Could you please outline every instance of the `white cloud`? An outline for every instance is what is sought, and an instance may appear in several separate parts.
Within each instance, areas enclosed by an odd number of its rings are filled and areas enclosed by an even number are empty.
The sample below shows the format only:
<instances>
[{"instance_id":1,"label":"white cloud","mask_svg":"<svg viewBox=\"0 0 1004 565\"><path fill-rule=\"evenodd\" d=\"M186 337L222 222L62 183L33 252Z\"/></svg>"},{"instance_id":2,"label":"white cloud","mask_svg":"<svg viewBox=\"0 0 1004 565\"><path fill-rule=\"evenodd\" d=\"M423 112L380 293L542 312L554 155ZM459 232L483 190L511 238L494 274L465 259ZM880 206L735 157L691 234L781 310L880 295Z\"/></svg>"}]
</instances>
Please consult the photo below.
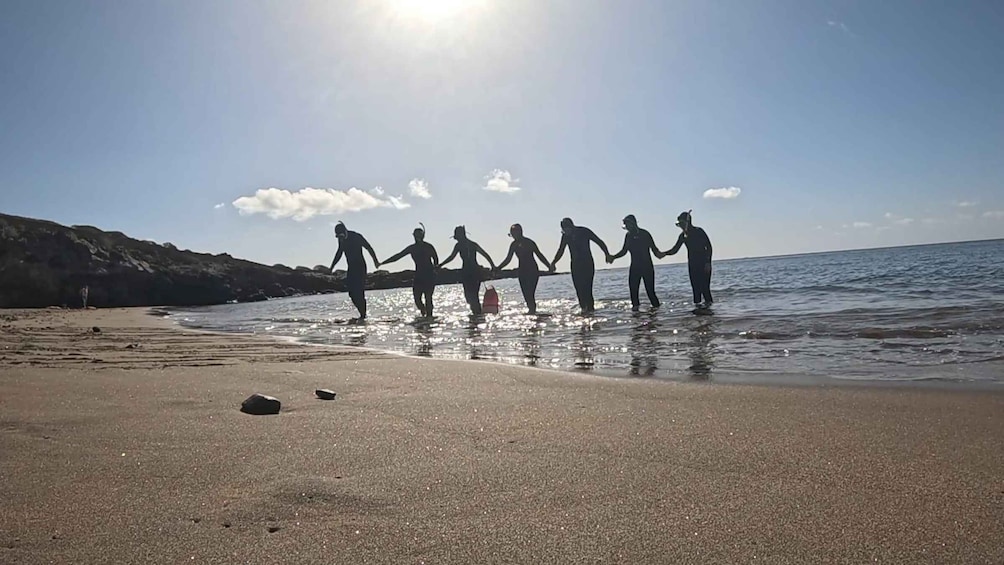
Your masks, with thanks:
<instances>
[{"instance_id":1,"label":"white cloud","mask_svg":"<svg viewBox=\"0 0 1004 565\"><path fill-rule=\"evenodd\" d=\"M737 187L724 187L722 188L715 188L706 190L703 194L703 198L708 199L716 198L723 199L735 199L741 194L741 188Z\"/></svg>"},{"instance_id":2,"label":"white cloud","mask_svg":"<svg viewBox=\"0 0 1004 565\"><path fill-rule=\"evenodd\" d=\"M851 224L851 227L858 229L860 229L872 227L872 223L860 221L856 221Z\"/></svg>"},{"instance_id":3,"label":"white cloud","mask_svg":"<svg viewBox=\"0 0 1004 565\"><path fill-rule=\"evenodd\" d=\"M906 226L912 224L915 220L912 218L906 217L902 217L890 212L887 212L883 215L886 219L895 224L901 226Z\"/></svg>"},{"instance_id":4,"label":"white cloud","mask_svg":"<svg viewBox=\"0 0 1004 565\"><path fill-rule=\"evenodd\" d=\"M388 196L388 200L390 204L390 206L398 210L406 209L411 207L410 203L404 202L403 195L395 197L396 196Z\"/></svg>"},{"instance_id":5,"label":"white cloud","mask_svg":"<svg viewBox=\"0 0 1004 565\"><path fill-rule=\"evenodd\" d=\"M513 178L509 171L500 169L495 169L485 177L486 183L483 190L505 193L514 193L520 191L521 187L514 185L520 180Z\"/></svg>"},{"instance_id":6,"label":"white cloud","mask_svg":"<svg viewBox=\"0 0 1004 565\"><path fill-rule=\"evenodd\" d=\"M432 196L428 188L428 183L424 179L414 178L408 184L409 192L412 196L424 199L430 199Z\"/></svg>"},{"instance_id":7,"label":"white cloud","mask_svg":"<svg viewBox=\"0 0 1004 565\"><path fill-rule=\"evenodd\" d=\"M304 221L318 215L333 215L375 208L386 207L398 209L407 208L411 205L403 201L403 196L385 196L384 189L377 187L368 192L353 187L346 190L307 187L294 192L278 188L258 189L253 196L243 196L233 201L232 205L239 210L241 215L265 214L273 219L291 218L297 221Z\"/></svg>"},{"instance_id":8,"label":"white cloud","mask_svg":"<svg viewBox=\"0 0 1004 565\"><path fill-rule=\"evenodd\" d=\"M983 213L983 217L985 218L1000 219L1004 218L1004 211L1000 210L990 210L992 211L987 211Z\"/></svg>"},{"instance_id":9,"label":"white cloud","mask_svg":"<svg viewBox=\"0 0 1004 565\"><path fill-rule=\"evenodd\" d=\"M226 203L222 203L222 202L215 205L214 204L214 209L220 209L224 207Z\"/></svg>"},{"instance_id":10,"label":"white cloud","mask_svg":"<svg viewBox=\"0 0 1004 565\"><path fill-rule=\"evenodd\" d=\"M971 201L959 201L955 203L955 205L960 208L966 208L973 207L977 205L975 202Z\"/></svg>"},{"instance_id":11,"label":"white cloud","mask_svg":"<svg viewBox=\"0 0 1004 565\"><path fill-rule=\"evenodd\" d=\"M831 20L826 22L829 27L839 29L846 33L851 33L848 27L844 23L840 21Z\"/></svg>"}]
</instances>

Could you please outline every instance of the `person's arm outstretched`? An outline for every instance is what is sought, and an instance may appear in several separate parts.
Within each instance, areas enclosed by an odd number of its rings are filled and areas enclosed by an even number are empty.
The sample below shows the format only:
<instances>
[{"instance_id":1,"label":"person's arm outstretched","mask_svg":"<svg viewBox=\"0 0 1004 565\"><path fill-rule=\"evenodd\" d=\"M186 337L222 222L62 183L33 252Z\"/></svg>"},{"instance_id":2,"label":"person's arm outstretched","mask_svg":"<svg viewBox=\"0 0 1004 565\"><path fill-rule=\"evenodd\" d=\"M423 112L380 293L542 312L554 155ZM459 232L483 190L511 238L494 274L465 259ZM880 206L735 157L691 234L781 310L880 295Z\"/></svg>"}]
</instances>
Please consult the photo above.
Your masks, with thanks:
<instances>
[{"instance_id":1,"label":"person's arm outstretched","mask_svg":"<svg viewBox=\"0 0 1004 565\"><path fill-rule=\"evenodd\" d=\"M340 239L339 244L337 250L330 267L328 272L333 272L335 265L339 262L343 255L343 249L342 244Z\"/></svg>"},{"instance_id":2,"label":"person's arm outstretched","mask_svg":"<svg viewBox=\"0 0 1004 565\"><path fill-rule=\"evenodd\" d=\"M606 245L592 230L587 228L588 236L590 240L598 245L604 253L609 262L611 256L609 250Z\"/></svg>"},{"instance_id":3,"label":"person's arm outstretched","mask_svg":"<svg viewBox=\"0 0 1004 565\"><path fill-rule=\"evenodd\" d=\"M550 271L554 270L552 266L547 259L542 253L537 245L535 241L531 241L532 247L533 245L534 254L541 260L545 267Z\"/></svg>"},{"instance_id":4,"label":"person's arm outstretched","mask_svg":"<svg viewBox=\"0 0 1004 565\"><path fill-rule=\"evenodd\" d=\"M382 264L384 265L392 263L397 261L401 259L412 252L414 245L410 245L400 252L384 260Z\"/></svg>"},{"instance_id":5,"label":"person's arm outstretched","mask_svg":"<svg viewBox=\"0 0 1004 565\"><path fill-rule=\"evenodd\" d=\"M662 259L661 253L656 245L652 236L650 232L647 232L648 243L650 252L656 257Z\"/></svg>"},{"instance_id":6,"label":"person's arm outstretched","mask_svg":"<svg viewBox=\"0 0 1004 565\"><path fill-rule=\"evenodd\" d=\"M457 243L454 248L451 254L444 260L440 263L437 264L437 268L440 268L451 262L459 253L460 249L460 245L461 244Z\"/></svg>"},{"instance_id":7,"label":"person's arm outstretched","mask_svg":"<svg viewBox=\"0 0 1004 565\"><path fill-rule=\"evenodd\" d=\"M497 269L492 259L489 255L479 244L475 243L475 251L485 257L491 267L492 270L497 270Z\"/></svg>"},{"instance_id":8,"label":"person's arm outstretched","mask_svg":"<svg viewBox=\"0 0 1004 565\"><path fill-rule=\"evenodd\" d=\"M568 239L567 235L563 234L560 242L559 247L554 258L550 263L552 271L556 270L557 263L562 257L565 251L568 246Z\"/></svg>"},{"instance_id":9,"label":"person's arm outstretched","mask_svg":"<svg viewBox=\"0 0 1004 565\"><path fill-rule=\"evenodd\" d=\"M513 241L510 246L508 253L504 260L498 265L498 270L503 270L510 263L514 256L515 252L516 245L517 245L515 241Z\"/></svg>"},{"instance_id":10,"label":"person's arm outstretched","mask_svg":"<svg viewBox=\"0 0 1004 565\"><path fill-rule=\"evenodd\" d=\"M439 263L439 259L438 254L434 246L428 243L432 259L433 266L438 268Z\"/></svg>"},{"instance_id":11,"label":"person's arm outstretched","mask_svg":"<svg viewBox=\"0 0 1004 565\"><path fill-rule=\"evenodd\" d=\"M671 249L664 252L660 255L657 255L657 257L662 258L671 255L675 255L680 249L684 245L686 237L685 233L681 233L675 245Z\"/></svg>"},{"instance_id":12,"label":"person's arm outstretched","mask_svg":"<svg viewBox=\"0 0 1004 565\"><path fill-rule=\"evenodd\" d=\"M379 268L381 264L376 255L375 252L369 243L364 237L360 235L361 245L368 251L372 258L374 263L374 269Z\"/></svg>"},{"instance_id":13,"label":"person's arm outstretched","mask_svg":"<svg viewBox=\"0 0 1004 565\"><path fill-rule=\"evenodd\" d=\"M621 250L617 253L613 255L607 254L607 263L613 263L614 260L624 257L627 254L629 245L630 234L625 234L624 244Z\"/></svg>"}]
</instances>

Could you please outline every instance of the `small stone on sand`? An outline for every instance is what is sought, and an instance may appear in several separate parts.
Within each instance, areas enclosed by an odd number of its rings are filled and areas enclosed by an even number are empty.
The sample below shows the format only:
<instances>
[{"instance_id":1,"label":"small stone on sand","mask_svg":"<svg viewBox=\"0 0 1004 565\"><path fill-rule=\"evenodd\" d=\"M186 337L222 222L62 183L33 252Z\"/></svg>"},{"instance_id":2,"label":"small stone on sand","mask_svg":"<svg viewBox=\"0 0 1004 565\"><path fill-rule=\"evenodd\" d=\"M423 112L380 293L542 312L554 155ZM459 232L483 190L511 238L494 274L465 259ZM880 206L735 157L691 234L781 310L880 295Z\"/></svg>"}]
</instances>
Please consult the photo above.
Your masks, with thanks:
<instances>
[{"instance_id":1,"label":"small stone on sand","mask_svg":"<svg viewBox=\"0 0 1004 565\"><path fill-rule=\"evenodd\" d=\"M278 414L280 410L281 404L279 400L273 397L259 394L254 394L245 400L241 406L241 411L248 414L257 415L265 415Z\"/></svg>"},{"instance_id":2,"label":"small stone on sand","mask_svg":"<svg viewBox=\"0 0 1004 565\"><path fill-rule=\"evenodd\" d=\"M331 400L335 399L336 393L328 389L315 389L315 395L319 398L325 400Z\"/></svg>"}]
</instances>

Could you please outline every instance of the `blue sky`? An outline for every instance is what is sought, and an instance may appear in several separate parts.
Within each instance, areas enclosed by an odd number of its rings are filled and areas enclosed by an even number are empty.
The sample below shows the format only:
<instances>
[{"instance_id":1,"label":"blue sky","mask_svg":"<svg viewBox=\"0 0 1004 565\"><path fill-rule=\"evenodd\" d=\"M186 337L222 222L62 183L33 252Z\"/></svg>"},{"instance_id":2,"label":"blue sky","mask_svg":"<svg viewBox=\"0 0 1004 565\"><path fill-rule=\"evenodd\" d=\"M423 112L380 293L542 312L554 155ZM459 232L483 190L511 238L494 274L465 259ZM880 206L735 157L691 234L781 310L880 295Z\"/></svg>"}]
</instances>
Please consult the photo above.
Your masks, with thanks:
<instances>
[{"instance_id":1,"label":"blue sky","mask_svg":"<svg viewBox=\"0 0 1004 565\"><path fill-rule=\"evenodd\" d=\"M722 258L971 239L1004 237L1004 2L911 2L478 0L68 2L5 0L0 9L0 211L118 231L187 248L294 266L330 263L335 246L331 225L339 219L368 237L382 258L411 243L410 232L421 220L441 253L449 252L451 228L461 223L499 261L506 251L508 225L516 221L552 256L563 215L591 227L615 249L622 242L621 217L632 212L664 248L676 240L675 215L691 207ZM706 190L740 188L718 192L735 198L705 198Z\"/></svg>"}]
</instances>

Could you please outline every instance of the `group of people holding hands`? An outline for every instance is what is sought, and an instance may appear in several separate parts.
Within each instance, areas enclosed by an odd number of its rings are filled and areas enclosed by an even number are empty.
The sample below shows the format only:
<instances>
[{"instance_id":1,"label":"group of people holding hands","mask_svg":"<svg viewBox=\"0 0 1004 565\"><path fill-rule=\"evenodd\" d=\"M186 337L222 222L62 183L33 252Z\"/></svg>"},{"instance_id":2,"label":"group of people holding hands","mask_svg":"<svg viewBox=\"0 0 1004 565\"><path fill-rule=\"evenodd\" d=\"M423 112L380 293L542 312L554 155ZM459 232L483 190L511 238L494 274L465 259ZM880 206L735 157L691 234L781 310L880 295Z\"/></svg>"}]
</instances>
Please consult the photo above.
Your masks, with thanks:
<instances>
[{"instance_id":1,"label":"group of people holding hands","mask_svg":"<svg viewBox=\"0 0 1004 565\"><path fill-rule=\"evenodd\" d=\"M436 270L452 262L458 255L461 259L461 280L466 300L475 316L482 315L480 288L485 276L476 256L481 254L494 271L505 269L515 257L518 261L517 274L522 293L530 314L536 314L535 294L540 274L539 258L548 271L553 272L567 249L570 256L572 278L581 311L585 315L594 311L593 284L595 269L591 244L597 245L603 252L608 264L630 253L629 285L632 307L636 312L640 307L640 286L643 281L652 308L658 308L660 302L655 292L653 255L659 259L675 254L685 245L688 251L689 272L695 304L700 308L709 308L713 302L710 286L712 254L712 246L705 230L692 224L691 211L680 213L677 224L682 231L675 245L670 250L660 251L648 231L639 227L635 216L629 215L623 219L623 227L626 231L623 248L612 255L605 243L590 228L575 225L570 218L561 219L562 238L553 260L548 261L534 241L524 235L522 225L513 223L508 234L513 239L506 257L497 267L489 254L477 243L469 239L464 226L457 226L452 237L456 242L451 254L441 262L434 246L425 241L426 230L423 224L413 231L414 243L382 262L378 260L373 248L361 234L348 230L341 221L334 227L339 246L330 267L332 271L344 254L347 261L346 285L349 296L363 320L367 314L365 291L367 270L363 250L368 251L376 268L391 263L410 255L415 264L413 286L415 304L423 317L432 317Z\"/></svg>"}]
</instances>

